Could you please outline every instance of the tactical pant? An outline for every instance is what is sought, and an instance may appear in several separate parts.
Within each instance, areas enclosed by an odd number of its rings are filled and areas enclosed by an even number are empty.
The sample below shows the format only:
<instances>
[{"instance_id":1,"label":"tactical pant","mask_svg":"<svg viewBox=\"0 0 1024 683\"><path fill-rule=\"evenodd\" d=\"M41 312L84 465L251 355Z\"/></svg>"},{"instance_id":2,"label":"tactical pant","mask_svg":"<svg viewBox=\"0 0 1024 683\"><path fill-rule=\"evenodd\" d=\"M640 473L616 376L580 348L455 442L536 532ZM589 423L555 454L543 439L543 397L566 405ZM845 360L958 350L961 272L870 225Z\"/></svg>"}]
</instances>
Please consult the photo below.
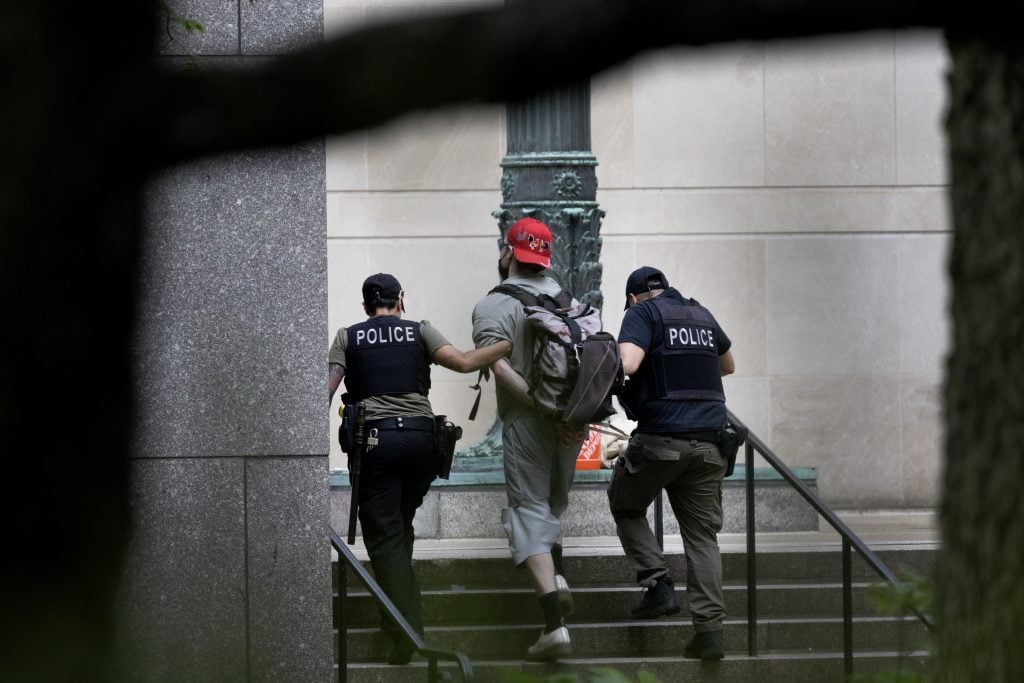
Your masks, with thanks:
<instances>
[{"instance_id":1,"label":"tactical pant","mask_svg":"<svg viewBox=\"0 0 1024 683\"><path fill-rule=\"evenodd\" d=\"M561 516L568 504L568 495L574 477L576 460L581 444L577 443L568 447L560 445L558 423L529 410L503 426L503 454L508 506L502 513L502 525L508 537L513 560L518 567L530 556L546 553L561 539Z\"/></svg>"},{"instance_id":2,"label":"tactical pant","mask_svg":"<svg viewBox=\"0 0 1024 683\"><path fill-rule=\"evenodd\" d=\"M727 463L715 443L648 434L636 434L631 438L626 451L616 463L608 492L610 506L625 554L636 571L638 584L649 586L668 572L663 553L646 518L648 508L662 490L666 491L683 539L687 573L686 584L692 622L697 632L721 630L725 614L725 606L722 588L722 567L717 535L722 529L722 483Z\"/></svg>"},{"instance_id":3,"label":"tactical pant","mask_svg":"<svg viewBox=\"0 0 1024 683\"><path fill-rule=\"evenodd\" d=\"M364 544L367 550L376 580L409 623L418 633L423 634L420 590L412 565L414 537L413 518L434 478L433 433L427 429L381 429L377 436L379 443L367 451L363 458L359 494L359 516ZM382 615L383 627L396 643L401 639L396 626Z\"/></svg>"}]
</instances>

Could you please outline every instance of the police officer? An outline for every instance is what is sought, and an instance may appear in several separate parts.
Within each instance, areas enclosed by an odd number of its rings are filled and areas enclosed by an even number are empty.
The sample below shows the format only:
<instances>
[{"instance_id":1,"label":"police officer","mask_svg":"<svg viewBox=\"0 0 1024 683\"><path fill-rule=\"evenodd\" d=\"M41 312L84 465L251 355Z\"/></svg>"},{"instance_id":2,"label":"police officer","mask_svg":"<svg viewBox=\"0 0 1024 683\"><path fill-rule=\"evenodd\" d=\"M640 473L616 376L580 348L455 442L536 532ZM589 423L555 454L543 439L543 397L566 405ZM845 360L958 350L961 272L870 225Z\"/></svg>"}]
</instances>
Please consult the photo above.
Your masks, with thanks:
<instances>
[{"instance_id":1,"label":"police officer","mask_svg":"<svg viewBox=\"0 0 1024 683\"><path fill-rule=\"evenodd\" d=\"M624 371L629 377L621 402L628 417L638 423L623 455L616 462L608 492L611 509L623 549L635 571L638 584L646 589L640 602L630 611L633 619L651 619L681 611L663 553L647 521L646 511L664 488L680 527L687 567L687 592L695 635L685 647L684 657L716 660L724 657L723 626L725 607L722 589L722 568L717 536L722 527L722 485L727 463L718 446L718 433L726 423L725 399L721 377L735 371L730 341L709 310L670 287L662 271L646 266L633 271L626 284L626 310L618 340Z\"/></svg>"},{"instance_id":2,"label":"police officer","mask_svg":"<svg viewBox=\"0 0 1024 683\"><path fill-rule=\"evenodd\" d=\"M433 411L428 399L431 362L459 372L471 372L491 363L510 351L511 343L501 342L465 353L456 348L429 322L404 321L404 291L395 276L381 273L368 277L362 285L363 307L369 318L364 322L339 329L329 352L329 395L331 399L343 379L346 387L345 403L365 405L364 435L370 436L363 457L358 498L362 535L376 579L412 627L423 634L420 593L412 565L414 516L435 476L433 449ZM389 664L405 664L410 660L414 648L387 619L383 625L394 643Z\"/></svg>"}]
</instances>

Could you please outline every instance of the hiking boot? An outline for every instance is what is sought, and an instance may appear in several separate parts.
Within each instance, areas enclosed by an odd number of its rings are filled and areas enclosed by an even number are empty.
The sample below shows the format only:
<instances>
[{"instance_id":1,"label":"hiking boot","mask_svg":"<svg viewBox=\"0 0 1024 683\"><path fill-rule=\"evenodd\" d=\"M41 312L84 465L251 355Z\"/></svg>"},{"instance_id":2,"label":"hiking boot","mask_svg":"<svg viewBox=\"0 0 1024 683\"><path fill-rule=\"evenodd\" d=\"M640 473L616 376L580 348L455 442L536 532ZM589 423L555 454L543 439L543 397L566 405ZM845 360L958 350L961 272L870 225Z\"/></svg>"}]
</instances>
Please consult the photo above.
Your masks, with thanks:
<instances>
[{"instance_id":1,"label":"hiking boot","mask_svg":"<svg viewBox=\"0 0 1024 683\"><path fill-rule=\"evenodd\" d=\"M528 648L526 659L530 661L551 661L558 658L571 655L572 647L567 627L563 626L548 633L542 633L536 644Z\"/></svg>"},{"instance_id":2,"label":"hiking boot","mask_svg":"<svg viewBox=\"0 0 1024 683\"><path fill-rule=\"evenodd\" d=\"M636 620L643 619L655 619L661 616L678 614L681 610L678 599L675 592L673 579L666 575L657 580L654 586L646 589L640 602L631 609L631 618Z\"/></svg>"},{"instance_id":3,"label":"hiking boot","mask_svg":"<svg viewBox=\"0 0 1024 683\"><path fill-rule=\"evenodd\" d=\"M712 660L718 660L724 658L724 645L723 630L715 630L717 631L700 632L696 633L684 649L684 657L693 659Z\"/></svg>"},{"instance_id":4,"label":"hiking boot","mask_svg":"<svg viewBox=\"0 0 1024 683\"><path fill-rule=\"evenodd\" d=\"M574 610L574 606L572 594L569 586L564 576L560 574L556 574L555 579L556 590L558 594L559 603L561 610L563 616L568 616L572 614Z\"/></svg>"}]
</instances>

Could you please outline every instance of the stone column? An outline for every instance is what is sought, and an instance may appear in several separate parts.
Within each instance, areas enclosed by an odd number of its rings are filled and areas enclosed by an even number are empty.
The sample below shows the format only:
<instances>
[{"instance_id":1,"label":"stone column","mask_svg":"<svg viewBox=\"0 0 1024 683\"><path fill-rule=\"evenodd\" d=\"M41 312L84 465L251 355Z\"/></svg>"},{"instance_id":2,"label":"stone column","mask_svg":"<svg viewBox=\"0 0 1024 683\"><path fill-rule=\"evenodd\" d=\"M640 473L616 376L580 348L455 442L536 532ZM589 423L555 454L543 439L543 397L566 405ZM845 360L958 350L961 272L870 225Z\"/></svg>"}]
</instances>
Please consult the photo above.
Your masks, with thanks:
<instances>
[{"instance_id":1,"label":"stone column","mask_svg":"<svg viewBox=\"0 0 1024 683\"><path fill-rule=\"evenodd\" d=\"M550 274L580 300L601 308L600 222L604 214L596 200L596 158L590 150L590 88L587 82L564 87L508 106L508 152L501 165L504 170L501 182L503 202L494 215L498 220L500 234L521 217L528 216L546 223L552 230L555 240Z\"/></svg>"},{"instance_id":2,"label":"stone column","mask_svg":"<svg viewBox=\"0 0 1024 683\"><path fill-rule=\"evenodd\" d=\"M597 204L596 158L590 149L590 85L586 81L556 89L507 105L507 153L501 164L504 170L501 181L503 203L492 215L498 220L498 244L510 225L522 217L532 217L545 223L552 229L554 244L550 274L579 299L600 308L602 304L600 252L601 248L600 227L604 213ZM456 469L466 471L501 469L501 424L497 418L482 442L457 454Z\"/></svg>"},{"instance_id":3,"label":"stone column","mask_svg":"<svg viewBox=\"0 0 1024 683\"><path fill-rule=\"evenodd\" d=\"M132 531L120 584L116 640L118 671L109 680L166 681L328 681L333 675L331 555L328 539L328 428L324 406L324 344L327 322L325 163L323 139L290 147L236 152L183 164L165 171L149 185L134 357L138 412L136 438L130 463ZM282 3L205 0L180 9L207 25L207 33L182 38L163 58L174 69L185 54L204 68L249 68L268 57L322 40L322 0Z\"/></svg>"}]
</instances>

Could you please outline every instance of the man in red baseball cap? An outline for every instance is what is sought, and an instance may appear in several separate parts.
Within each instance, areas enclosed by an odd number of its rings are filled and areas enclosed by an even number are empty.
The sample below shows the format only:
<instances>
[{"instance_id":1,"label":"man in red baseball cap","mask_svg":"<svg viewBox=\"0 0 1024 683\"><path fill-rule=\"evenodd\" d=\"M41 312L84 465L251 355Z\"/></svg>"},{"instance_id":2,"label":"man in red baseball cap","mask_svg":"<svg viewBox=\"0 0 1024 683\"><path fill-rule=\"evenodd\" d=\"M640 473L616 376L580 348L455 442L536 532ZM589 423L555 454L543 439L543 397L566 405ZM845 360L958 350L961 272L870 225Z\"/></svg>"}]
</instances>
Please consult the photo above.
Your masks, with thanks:
<instances>
[{"instance_id":1,"label":"man in red baseball cap","mask_svg":"<svg viewBox=\"0 0 1024 683\"><path fill-rule=\"evenodd\" d=\"M508 230L506 234L505 243L511 248L512 254L518 263L537 265L544 269L549 269L553 238L550 230L546 224L528 217L515 222Z\"/></svg>"},{"instance_id":2,"label":"man in red baseball cap","mask_svg":"<svg viewBox=\"0 0 1024 683\"><path fill-rule=\"evenodd\" d=\"M502 438L505 479L509 505L502 513L502 522L516 566L527 568L544 616L545 627L538 641L527 650L527 660L551 660L571 654L571 641L563 618L572 612L572 597L565 577L561 554L561 517L568 504L568 495L575 471L575 461L585 434L567 429L564 424L537 410L522 378L532 376L532 346L522 302L503 292L492 292L478 302L473 311L473 338L478 348L504 341L512 343L511 353L494 364L498 414L503 426ZM532 218L522 218L510 226L500 247L499 265L503 285L514 285L535 295L557 296L562 287L545 272L550 265L553 239L549 226Z\"/></svg>"}]
</instances>

